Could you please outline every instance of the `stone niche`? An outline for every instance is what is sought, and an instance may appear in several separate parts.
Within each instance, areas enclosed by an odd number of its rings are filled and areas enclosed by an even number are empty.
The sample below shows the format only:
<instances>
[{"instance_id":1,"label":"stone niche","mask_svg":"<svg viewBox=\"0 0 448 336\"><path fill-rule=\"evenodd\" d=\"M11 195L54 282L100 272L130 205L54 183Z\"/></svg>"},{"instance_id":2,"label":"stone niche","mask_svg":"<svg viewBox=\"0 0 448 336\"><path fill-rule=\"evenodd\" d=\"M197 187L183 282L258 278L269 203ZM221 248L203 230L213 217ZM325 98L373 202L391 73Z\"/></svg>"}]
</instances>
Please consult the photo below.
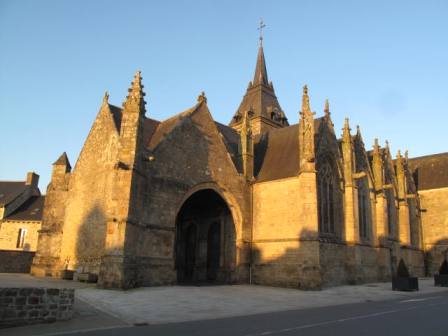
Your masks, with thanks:
<instances>
[{"instance_id":1,"label":"stone niche","mask_svg":"<svg viewBox=\"0 0 448 336\"><path fill-rule=\"evenodd\" d=\"M68 320L73 317L74 307L74 289L38 288L26 287L28 288L0 288L0 328L39 323L52 322L62 320Z\"/></svg>"}]
</instances>

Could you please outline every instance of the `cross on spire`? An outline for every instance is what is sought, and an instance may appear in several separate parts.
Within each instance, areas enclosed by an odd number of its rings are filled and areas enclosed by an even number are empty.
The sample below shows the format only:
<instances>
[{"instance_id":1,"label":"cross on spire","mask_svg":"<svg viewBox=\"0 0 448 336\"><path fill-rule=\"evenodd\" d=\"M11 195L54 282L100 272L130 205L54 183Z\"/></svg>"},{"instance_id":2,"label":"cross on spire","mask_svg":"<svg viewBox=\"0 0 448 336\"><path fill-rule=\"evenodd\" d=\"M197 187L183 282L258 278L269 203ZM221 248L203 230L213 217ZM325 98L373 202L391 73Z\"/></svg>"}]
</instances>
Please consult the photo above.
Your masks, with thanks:
<instances>
[{"instance_id":1,"label":"cross on spire","mask_svg":"<svg viewBox=\"0 0 448 336\"><path fill-rule=\"evenodd\" d=\"M263 19L261 18L260 17L259 27L256 29L258 29L260 33L259 40L260 46L262 46L263 36L263 28L267 27L266 26L264 23Z\"/></svg>"}]
</instances>

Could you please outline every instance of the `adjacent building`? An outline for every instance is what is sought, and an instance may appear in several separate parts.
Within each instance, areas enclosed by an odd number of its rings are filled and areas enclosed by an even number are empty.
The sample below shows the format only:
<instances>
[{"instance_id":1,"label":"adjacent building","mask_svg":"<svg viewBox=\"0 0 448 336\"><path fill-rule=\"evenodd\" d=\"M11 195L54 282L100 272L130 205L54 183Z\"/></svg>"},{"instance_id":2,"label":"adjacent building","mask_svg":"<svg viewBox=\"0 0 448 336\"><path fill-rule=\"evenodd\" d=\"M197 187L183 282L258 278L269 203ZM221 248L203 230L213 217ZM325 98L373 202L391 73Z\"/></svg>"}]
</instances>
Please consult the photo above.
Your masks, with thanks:
<instances>
[{"instance_id":1,"label":"adjacent building","mask_svg":"<svg viewBox=\"0 0 448 336\"><path fill-rule=\"evenodd\" d=\"M25 181L0 181L0 272L29 272L32 259L37 248L38 232L41 227L42 213L45 197L41 195L38 185L39 176L33 172L29 172Z\"/></svg>"}]
</instances>

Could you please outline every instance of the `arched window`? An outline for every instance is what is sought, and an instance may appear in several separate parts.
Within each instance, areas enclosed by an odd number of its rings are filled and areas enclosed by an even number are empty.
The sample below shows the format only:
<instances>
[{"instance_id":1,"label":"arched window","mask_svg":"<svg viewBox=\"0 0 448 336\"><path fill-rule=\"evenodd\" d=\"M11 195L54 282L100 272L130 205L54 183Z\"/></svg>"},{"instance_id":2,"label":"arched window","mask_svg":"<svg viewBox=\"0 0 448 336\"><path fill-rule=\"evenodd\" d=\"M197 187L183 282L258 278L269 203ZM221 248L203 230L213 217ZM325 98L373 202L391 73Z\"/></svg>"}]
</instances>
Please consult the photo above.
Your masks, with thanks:
<instances>
[{"instance_id":1,"label":"arched window","mask_svg":"<svg viewBox=\"0 0 448 336\"><path fill-rule=\"evenodd\" d=\"M369 221L370 219L369 212L370 208L369 203L369 191L366 185L366 181L359 181L358 186L358 214L359 234L362 239L370 239L370 225Z\"/></svg>"},{"instance_id":2,"label":"arched window","mask_svg":"<svg viewBox=\"0 0 448 336\"><path fill-rule=\"evenodd\" d=\"M389 237L396 237L396 210L394 196L392 190L386 190L387 208L387 217L388 231Z\"/></svg>"},{"instance_id":3,"label":"arched window","mask_svg":"<svg viewBox=\"0 0 448 336\"><path fill-rule=\"evenodd\" d=\"M318 214L319 222L319 231L322 233L326 233L335 234L335 191L336 189L334 176L332 172L331 166L328 164L324 164L318 172L318 200L319 210Z\"/></svg>"}]
</instances>

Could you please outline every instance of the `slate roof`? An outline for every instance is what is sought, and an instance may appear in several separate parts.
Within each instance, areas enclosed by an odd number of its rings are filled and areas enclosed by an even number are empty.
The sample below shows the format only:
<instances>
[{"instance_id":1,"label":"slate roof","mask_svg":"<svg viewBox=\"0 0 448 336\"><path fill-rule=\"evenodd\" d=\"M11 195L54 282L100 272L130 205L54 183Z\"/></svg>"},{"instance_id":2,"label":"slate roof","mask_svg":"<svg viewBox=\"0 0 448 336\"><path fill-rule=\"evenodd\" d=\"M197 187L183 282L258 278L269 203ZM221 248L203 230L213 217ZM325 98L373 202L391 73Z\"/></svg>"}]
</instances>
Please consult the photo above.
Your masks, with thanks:
<instances>
[{"instance_id":1,"label":"slate roof","mask_svg":"<svg viewBox=\"0 0 448 336\"><path fill-rule=\"evenodd\" d=\"M0 181L0 206L4 206L8 204L12 201L22 193L23 193L28 186L26 186L24 181Z\"/></svg>"},{"instance_id":2,"label":"slate roof","mask_svg":"<svg viewBox=\"0 0 448 336\"><path fill-rule=\"evenodd\" d=\"M243 171L241 159L238 152L240 137L237 131L230 127L222 124L218 122L214 122L218 130L222 135L224 139L224 142L229 153L236 168L239 173L242 173Z\"/></svg>"},{"instance_id":3,"label":"slate roof","mask_svg":"<svg viewBox=\"0 0 448 336\"><path fill-rule=\"evenodd\" d=\"M175 127L175 126L179 124L184 117L193 112L194 112L199 105L195 105L195 106L185 111L165 120L160 122L154 121L158 123L153 131L151 137L147 141L147 147L152 150L163 140L165 136L169 134Z\"/></svg>"},{"instance_id":4,"label":"slate roof","mask_svg":"<svg viewBox=\"0 0 448 336\"><path fill-rule=\"evenodd\" d=\"M257 137L254 152L254 174L257 178L257 181L266 181L295 176L297 176L299 171L299 136L298 123L291 126L272 130Z\"/></svg>"},{"instance_id":5,"label":"slate roof","mask_svg":"<svg viewBox=\"0 0 448 336\"><path fill-rule=\"evenodd\" d=\"M448 187L448 152L443 153L425 156L409 159L408 165L413 174L415 183L418 190L427 190Z\"/></svg>"},{"instance_id":6,"label":"slate roof","mask_svg":"<svg viewBox=\"0 0 448 336\"><path fill-rule=\"evenodd\" d=\"M143 128L143 138L144 143L148 144L150 140L153 136L156 130L160 124L161 122L154 119L149 118L145 118Z\"/></svg>"},{"instance_id":7,"label":"slate roof","mask_svg":"<svg viewBox=\"0 0 448 336\"><path fill-rule=\"evenodd\" d=\"M5 220L30 221L41 221L42 219L45 196L32 196L17 209L11 214L6 217Z\"/></svg>"},{"instance_id":8,"label":"slate roof","mask_svg":"<svg viewBox=\"0 0 448 336\"><path fill-rule=\"evenodd\" d=\"M120 131L122 115L122 109L119 107L109 104L109 108L112 114L115 125L118 132Z\"/></svg>"},{"instance_id":9,"label":"slate roof","mask_svg":"<svg viewBox=\"0 0 448 336\"><path fill-rule=\"evenodd\" d=\"M61 165L66 166L69 171L71 168L71 166L67 156L66 152L63 152L59 158L52 164L55 165Z\"/></svg>"}]
</instances>

